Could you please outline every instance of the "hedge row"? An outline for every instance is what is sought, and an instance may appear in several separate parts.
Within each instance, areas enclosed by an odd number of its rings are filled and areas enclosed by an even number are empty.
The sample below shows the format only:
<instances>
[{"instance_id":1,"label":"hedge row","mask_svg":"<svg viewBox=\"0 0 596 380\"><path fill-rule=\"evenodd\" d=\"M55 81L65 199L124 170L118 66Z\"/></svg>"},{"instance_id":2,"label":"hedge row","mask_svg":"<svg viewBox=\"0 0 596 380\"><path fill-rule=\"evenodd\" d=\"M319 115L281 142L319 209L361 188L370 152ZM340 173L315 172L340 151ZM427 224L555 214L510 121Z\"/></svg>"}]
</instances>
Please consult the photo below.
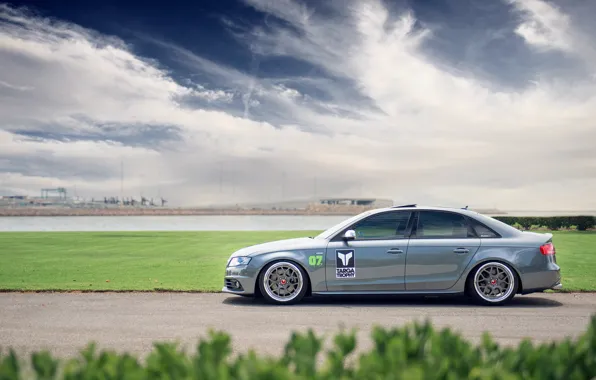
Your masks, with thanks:
<instances>
[{"instance_id":1,"label":"hedge row","mask_svg":"<svg viewBox=\"0 0 596 380\"><path fill-rule=\"evenodd\" d=\"M494 218L513 226L519 226L524 229L529 229L532 227L544 227L551 230L568 229L573 228L580 231L586 231L584 230L595 228L596 224L596 217L592 216L565 216L543 217L525 217L503 216L498 216Z\"/></svg>"},{"instance_id":2,"label":"hedge row","mask_svg":"<svg viewBox=\"0 0 596 380\"><path fill-rule=\"evenodd\" d=\"M501 347L486 333L480 344L474 345L449 329L435 330L429 322L411 324L404 327L387 329L377 327L372 331L373 349L355 354L356 343L355 331L338 333L334 339L334 346L327 353L323 365L317 365L317 357L321 352L323 340L311 331L303 334L294 333L282 353L275 357L259 356L253 352L231 357L230 336L221 332L211 332L209 339L199 342L196 353L190 355L183 352L174 344L157 344L144 362L130 355L107 351L97 352L92 344L80 356L65 362L59 361L46 352L34 353L31 358L33 373L40 379L218 379L225 380L266 379L270 380L313 379L339 380L344 379L446 379L455 380L466 379L583 380L596 378L596 316L593 316L586 331L576 339L569 338L558 342L536 344L526 339L516 347ZM0 357L0 379L19 379L26 369L11 350L7 355Z\"/></svg>"}]
</instances>

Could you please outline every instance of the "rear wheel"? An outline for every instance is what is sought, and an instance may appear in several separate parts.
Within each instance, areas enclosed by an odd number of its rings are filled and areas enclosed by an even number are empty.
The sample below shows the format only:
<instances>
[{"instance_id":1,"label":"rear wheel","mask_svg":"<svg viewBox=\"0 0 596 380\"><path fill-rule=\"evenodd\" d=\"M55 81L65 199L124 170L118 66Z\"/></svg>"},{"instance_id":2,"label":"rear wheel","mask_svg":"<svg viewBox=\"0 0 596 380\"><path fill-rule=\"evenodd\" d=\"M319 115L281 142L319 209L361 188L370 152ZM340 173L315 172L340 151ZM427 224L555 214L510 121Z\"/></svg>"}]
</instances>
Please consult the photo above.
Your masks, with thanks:
<instances>
[{"instance_id":1,"label":"rear wheel","mask_svg":"<svg viewBox=\"0 0 596 380\"><path fill-rule=\"evenodd\" d=\"M470 278L468 285L468 291L472 298L478 303L485 305L502 305L508 302L514 297L517 292L518 286L517 278L511 268L506 264L499 262L487 262L475 269Z\"/></svg>"},{"instance_id":2,"label":"rear wheel","mask_svg":"<svg viewBox=\"0 0 596 380\"><path fill-rule=\"evenodd\" d=\"M268 265L262 272L259 278L259 287L262 295L267 302L277 304L295 304L302 300L307 291L308 276L300 266L288 261L278 261Z\"/></svg>"}]
</instances>

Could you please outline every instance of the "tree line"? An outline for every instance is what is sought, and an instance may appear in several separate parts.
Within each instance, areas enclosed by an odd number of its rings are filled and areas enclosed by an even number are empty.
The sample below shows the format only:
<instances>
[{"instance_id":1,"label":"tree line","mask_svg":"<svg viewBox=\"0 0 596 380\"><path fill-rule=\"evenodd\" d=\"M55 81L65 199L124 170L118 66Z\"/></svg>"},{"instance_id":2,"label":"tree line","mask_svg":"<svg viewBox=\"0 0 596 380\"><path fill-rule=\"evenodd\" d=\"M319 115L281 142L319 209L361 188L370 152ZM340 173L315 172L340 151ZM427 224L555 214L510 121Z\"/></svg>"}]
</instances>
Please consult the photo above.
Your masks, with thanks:
<instances>
[{"instance_id":1,"label":"tree line","mask_svg":"<svg viewBox=\"0 0 596 380\"><path fill-rule=\"evenodd\" d=\"M494 218L512 226L527 230L534 228L546 228L550 230L573 229L580 231L584 231L595 228L596 224L596 217L592 216L563 216L541 217L536 217L526 216L522 217L514 216L499 216Z\"/></svg>"}]
</instances>

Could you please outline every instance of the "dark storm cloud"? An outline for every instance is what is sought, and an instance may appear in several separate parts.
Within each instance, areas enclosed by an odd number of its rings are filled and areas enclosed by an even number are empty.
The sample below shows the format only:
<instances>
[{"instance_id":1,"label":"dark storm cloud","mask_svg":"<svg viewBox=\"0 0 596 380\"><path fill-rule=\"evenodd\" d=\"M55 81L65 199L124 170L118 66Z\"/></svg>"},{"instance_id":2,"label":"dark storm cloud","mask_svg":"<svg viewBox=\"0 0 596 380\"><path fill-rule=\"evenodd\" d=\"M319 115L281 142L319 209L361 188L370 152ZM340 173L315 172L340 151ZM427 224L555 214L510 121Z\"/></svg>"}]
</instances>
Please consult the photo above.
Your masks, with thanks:
<instances>
[{"instance_id":1,"label":"dark storm cloud","mask_svg":"<svg viewBox=\"0 0 596 380\"><path fill-rule=\"evenodd\" d=\"M88 141L94 142L107 141L111 141L134 147L146 147L155 148L155 147L182 141L180 134L181 129L176 126L134 125L111 124L95 125L95 132L81 131L77 133L51 132L56 127L53 125L42 125L40 130L23 130L15 129L10 131L16 135L40 141L54 141L65 142Z\"/></svg>"}]
</instances>

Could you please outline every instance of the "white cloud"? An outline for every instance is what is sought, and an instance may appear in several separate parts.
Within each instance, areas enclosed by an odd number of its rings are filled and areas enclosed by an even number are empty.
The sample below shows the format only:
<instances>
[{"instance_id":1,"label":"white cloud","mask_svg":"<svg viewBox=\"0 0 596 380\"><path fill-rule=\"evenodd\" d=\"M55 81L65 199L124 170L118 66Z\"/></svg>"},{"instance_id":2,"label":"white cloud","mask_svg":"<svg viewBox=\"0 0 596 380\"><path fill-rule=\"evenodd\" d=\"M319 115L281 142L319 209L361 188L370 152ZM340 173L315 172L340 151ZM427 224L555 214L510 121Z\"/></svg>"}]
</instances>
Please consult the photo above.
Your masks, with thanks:
<instances>
[{"instance_id":1,"label":"white cloud","mask_svg":"<svg viewBox=\"0 0 596 380\"><path fill-rule=\"evenodd\" d=\"M515 33L522 37L529 45L541 52L558 51L580 59L585 65L588 71L593 73L587 77L593 81L596 73L593 66L596 59L596 46L593 35L596 30L591 20L586 24L582 23L584 14L589 15L588 20L592 19L596 8L593 4L577 4L574 9L572 3L560 2L565 6L570 6L574 13L574 17L564 12L560 7L549 1L541 0L507 0L515 7L521 18L521 22L515 30Z\"/></svg>"},{"instance_id":2,"label":"white cloud","mask_svg":"<svg viewBox=\"0 0 596 380\"><path fill-rule=\"evenodd\" d=\"M572 82L566 78L542 77L531 87L501 93L472 75L455 74L421 48L434 32L416 27L414 14L393 15L378 1L356 1L335 10L338 17L316 14L293 1L246 0L251 5L291 24L294 31L275 24L239 35L240 40L251 44L261 57L282 56L303 60L334 77L270 78L260 71L259 78L205 59L175 45L153 40L193 71L210 77L212 84L180 84L160 64L134 55L123 42L68 24L47 21L0 6L0 118L4 121L0 135L0 165L8 160L2 179L3 188L34 193L44 186L74 186L92 196L119 195L120 161L125 160L127 192L159 191L176 204L196 204L228 200L238 202L280 196L280 178L287 172L286 196L312 196L312 180L317 177L319 194L345 196L365 190L365 195L421 202L436 202L510 208L596 208L596 184L596 151L592 148L596 137L596 86L594 81ZM575 38L574 24L559 11L538 0L514 3L527 16L516 30L530 44L576 52L586 47L586 39ZM322 89L329 98L323 102L300 87ZM218 108L201 108L180 100L196 99ZM19 137L24 130L42 136L35 140ZM165 137L150 137L164 132L165 125L176 129ZM243 97L251 106L234 108L234 101L242 102ZM226 189L219 192L220 171Z\"/></svg>"},{"instance_id":3,"label":"white cloud","mask_svg":"<svg viewBox=\"0 0 596 380\"><path fill-rule=\"evenodd\" d=\"M574 50L571 28L571 21L569 16L561 12L558 8L553 5L541 0L510 0L513 5L522 13L524 19L522 23L516 28L515 32L527 41L527 43L547 50L552 49L556 49L568 52Z\"/></svg>"}]
</instances>

